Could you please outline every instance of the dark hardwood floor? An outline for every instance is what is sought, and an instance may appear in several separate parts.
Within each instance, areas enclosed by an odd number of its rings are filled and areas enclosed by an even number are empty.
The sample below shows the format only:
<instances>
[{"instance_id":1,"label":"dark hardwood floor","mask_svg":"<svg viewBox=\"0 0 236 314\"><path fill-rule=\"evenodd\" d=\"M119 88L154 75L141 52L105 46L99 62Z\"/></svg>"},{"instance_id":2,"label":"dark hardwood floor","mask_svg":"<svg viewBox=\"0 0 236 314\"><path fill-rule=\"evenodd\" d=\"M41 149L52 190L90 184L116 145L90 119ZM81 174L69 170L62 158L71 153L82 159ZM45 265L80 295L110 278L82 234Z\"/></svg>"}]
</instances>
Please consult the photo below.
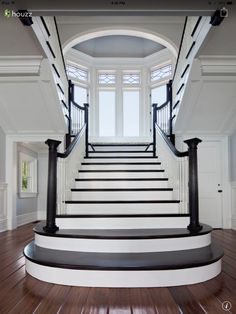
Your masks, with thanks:
<instances>
[{"instance_id":1,"label":"dark hardwood floor","mask_svg":"<svg viewBox=\"0 0 236 314\"><path fill-rule=\"evenodd\" d=\"M153 314L151 313L169 314L182 313L187 314L208 313L212 314L223 313L236 313L236 231L230 230L217 230L213 231L213 237L224 247L225 255L223 259L223 271L219 276L212 280L199 284L186 286L166 288L119 289L97 288L86 288L63 286L45 283L37 280L25 273L25 261L23 255L23 249L25 245L33 239L33 223L11 231L0 233L0 313L23 314L39 313L48 314L60 313L61 314L76 314L85 313L100 314L104 313L115 314ZM223 310L222 305L224 301L230 301L232 306L230 311Z\"/></svg>"}]
</instances>

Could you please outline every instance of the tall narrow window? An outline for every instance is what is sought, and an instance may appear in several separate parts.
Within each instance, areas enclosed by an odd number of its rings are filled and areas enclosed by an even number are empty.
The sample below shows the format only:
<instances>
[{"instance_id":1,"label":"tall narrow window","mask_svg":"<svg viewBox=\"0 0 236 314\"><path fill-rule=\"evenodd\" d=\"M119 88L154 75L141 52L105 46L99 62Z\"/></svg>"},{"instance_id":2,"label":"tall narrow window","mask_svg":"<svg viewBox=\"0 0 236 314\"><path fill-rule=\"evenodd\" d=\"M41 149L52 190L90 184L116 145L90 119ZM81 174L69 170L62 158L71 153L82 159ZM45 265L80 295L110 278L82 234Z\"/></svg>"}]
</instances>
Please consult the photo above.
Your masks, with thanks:
<instances>
[{"instance_id":1,"label":"tall narrow window","mask_svg":"<svg viewBox=\"0 0 236 314\"><path fill-rule=\"evenodd\" d=\"M166 85L162 85L151 89L151 102L152 104L157 103L158 105L159 106L163 104L166 100L167 95L166 94Z\"/></svg>"},{"instance_id":2,"label":"tall narrow window","mask_svg":"<svg viewBox=\"0 0 236 314\"><path fill-rule=\"evenodd\" d=\"M37 193L37 159L29 155L24 154L20 152L19 159L19 193L20 197L36 197Z\"/></svg>"},{"instance_id":3,"label":"tall narrow window","mask_svg":"<svg viewBox=\"0 0 236 314\"><path fill-rule=\"evenodd\" d=\"M115 136L115 124L116 126L115 119L115 91L111 90L100 90L99 93L99 135L102 136Z\"/></svg>"},{"instance_id":4,"label":"tall narrow window","mask_svg":"<svg viewBox=\"0 0 236 314\"><path fill-rule=\"evenodd\" d=\"M82 106L83 106L83 104L88 102L87 97L87 92L88 94L87 88L82 87L77 85L75 85L74 88L74 98L75 102Z\"/></svg>"},{"instance_id":5,"label":"tall narrow window","mask_svg":"<svg viewBox=\"0 0 236 314\"><path fill-rule=\"evenodd\" d=\"M127 91L123 91L123 135L126 136L139 136L139 90L125 90Z\"/></svg>"}]
</instances>

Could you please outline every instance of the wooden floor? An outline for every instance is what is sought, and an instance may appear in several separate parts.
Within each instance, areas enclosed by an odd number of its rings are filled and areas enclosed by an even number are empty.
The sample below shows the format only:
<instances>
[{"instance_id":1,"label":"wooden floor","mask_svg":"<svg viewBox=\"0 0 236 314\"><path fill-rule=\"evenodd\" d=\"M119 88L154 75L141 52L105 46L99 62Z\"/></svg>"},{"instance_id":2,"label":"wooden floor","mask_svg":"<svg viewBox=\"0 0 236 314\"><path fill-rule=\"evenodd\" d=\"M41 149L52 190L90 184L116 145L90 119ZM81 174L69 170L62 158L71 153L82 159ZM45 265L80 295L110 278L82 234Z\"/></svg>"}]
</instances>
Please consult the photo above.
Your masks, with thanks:
<instances>
[{"instance_id":1,"label":"wooden floor","mask_svg":"<svg viewBox=\"0 0 236 314\"><path fill-rule=\"evenodd\" d=\"M33 223L19 228L17 230L0 233L0 314L11 313L28 314L35 313L52 314L56 313L75 314L85 313L134 314L145 314L158 313L162 314L189 313L187 314L208 313L214 314L221 313L236 313L236 231L228 230L217 230L213 231L213 238L218 240L224 248L225 254L223 261L223 272L216 278L201 284L168 288L116 289L109 289L69 287L45 283L37 280L25 273L25 261L22 252L24 247L33 237ZM232 306L230 311L223 310L222 305L224 301L230 301Z\"/></svg>"}]
</instances>

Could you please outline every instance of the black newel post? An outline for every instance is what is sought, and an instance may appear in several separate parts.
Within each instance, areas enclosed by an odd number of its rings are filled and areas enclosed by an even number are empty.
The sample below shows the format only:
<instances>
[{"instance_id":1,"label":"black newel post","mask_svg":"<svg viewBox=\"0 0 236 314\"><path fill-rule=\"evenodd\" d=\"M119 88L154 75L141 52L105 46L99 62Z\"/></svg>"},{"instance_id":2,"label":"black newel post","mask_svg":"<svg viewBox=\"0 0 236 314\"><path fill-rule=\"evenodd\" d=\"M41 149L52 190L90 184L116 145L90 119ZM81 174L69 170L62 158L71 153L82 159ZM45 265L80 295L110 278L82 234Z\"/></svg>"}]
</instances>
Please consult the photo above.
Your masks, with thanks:
<instances>
[{"instance_id":1,"label":"black newel post","mask_svg":"<svg viewBox=\"0 0 236 314\"><path fill-rule=\"evenodd\" d=\"M86 126L85 135L85 156L88 157L88 138L89 122L89 114L88 110L89 106L88 104L84 104L85 109L84 114L84 118Z\"/></svg>"},{"instance_id":2,"label":"black newel post","mask_svg":"<svg viewBox=\"0 0 236 314\"><path fill-rule=\"evenodd\" d=\"M157 115L157 109L158 103L157 105L156 103L152 105L153 109L153 157L156 157L156 131Z\"/></svg>"},{"instance_id":3,"label":"black newel post","mask_svg":"<svg viewBox=\"0 0 236 314\"><path fill-rule=\"evenodd\" d=\"M192 232L197 232L202 229L202 227L199 223L199 206L198 185L198 174L197 153L197 147L200 142L202 142L203 141L198 138L194 138L183 141L188 145L189 161L189 205L190 219L190 223L188 227L188 230Z\"/></svg>"},{"instance_id":4,"label":"black newel post","mask_svg":"<svg viewBox=\"0 0 236 314\"><path fill-rule=\"evenodd\" d=\"M59 229L56 225L55 222L57 206L57 147L60 145L61 141L51 140L53 139L48 139L45 143L49 146L48 167L48 176L47 197L47 215L46 226L44 226L44 230L48 232L53 233Z\"/></svg>"}]
</instances>

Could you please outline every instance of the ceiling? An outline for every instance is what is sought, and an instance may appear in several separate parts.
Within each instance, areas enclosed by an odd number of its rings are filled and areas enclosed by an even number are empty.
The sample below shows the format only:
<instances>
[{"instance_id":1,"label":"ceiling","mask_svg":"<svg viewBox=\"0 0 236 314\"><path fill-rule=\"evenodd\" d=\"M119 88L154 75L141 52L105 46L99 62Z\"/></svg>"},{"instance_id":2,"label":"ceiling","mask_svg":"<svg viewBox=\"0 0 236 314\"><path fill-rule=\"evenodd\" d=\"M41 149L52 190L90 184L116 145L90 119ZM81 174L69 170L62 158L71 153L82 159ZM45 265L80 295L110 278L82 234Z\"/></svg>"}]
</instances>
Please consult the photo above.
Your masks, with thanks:
<instances>
[{"instance_id":1,"label":"ceiling","mask_svg":"<svg viewBox=\"0 0 236 314\"><path fill-rule=\"evenodd\" d=\"M110 35L96 38L85 41L73 47L75 49L92 57L99 58L134 58L144 58L165 48L165 47L158 43L147 39L138 37L121 35Z\"/></svg>"}]
</instances>

